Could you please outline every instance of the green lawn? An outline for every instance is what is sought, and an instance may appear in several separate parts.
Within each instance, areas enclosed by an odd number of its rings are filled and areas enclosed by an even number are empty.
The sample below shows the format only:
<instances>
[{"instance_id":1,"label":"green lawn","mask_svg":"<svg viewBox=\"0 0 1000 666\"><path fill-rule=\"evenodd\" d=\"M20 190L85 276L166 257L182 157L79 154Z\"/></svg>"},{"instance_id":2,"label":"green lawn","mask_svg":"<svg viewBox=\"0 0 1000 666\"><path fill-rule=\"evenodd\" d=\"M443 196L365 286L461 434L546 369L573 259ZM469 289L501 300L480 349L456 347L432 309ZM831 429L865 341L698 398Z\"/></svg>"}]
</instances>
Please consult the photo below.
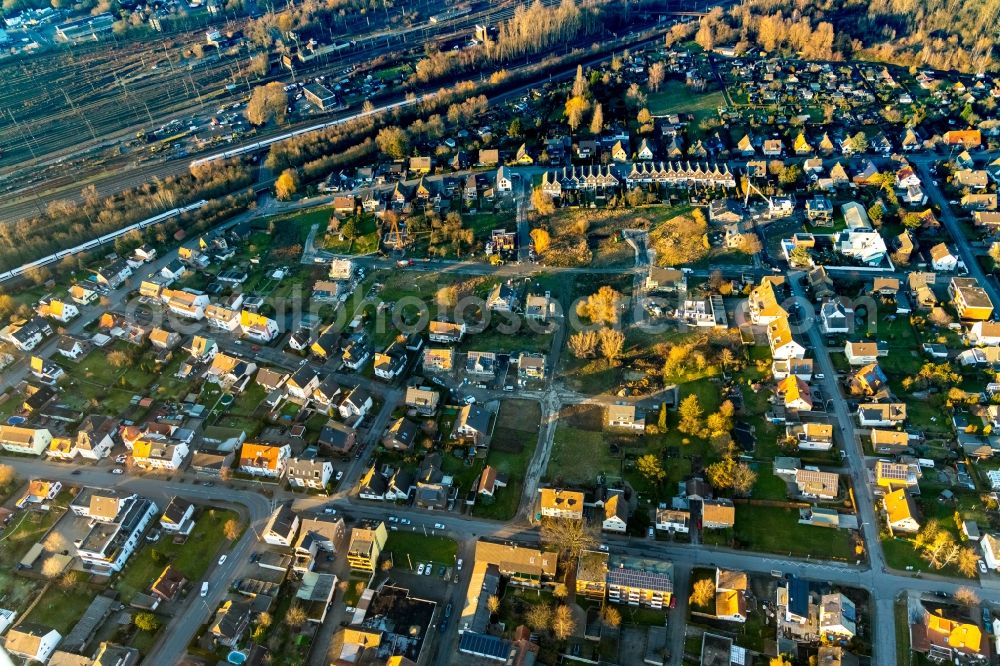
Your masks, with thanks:
<instances>
[{"instance_id":1,"label":"green lawn","mask_svg":"<svg viewBox=\"0 0 1000 666\"><path fill-rule=\"evenodd\" d=\"M756 499L760 499L783 500L787 498L787 485L785 481L773 473L773 466L766 464L755 467L758 474L758 479L752 491L752 497Z\"/></svg>"},{"instance_id":2,"label":"green lawn","mask_svg":"<svg viewBox=\"0 0 1000 666\"><path fill-rule=\"evenodd\" d=\"M57 521L64 512L57 510L49 511L23 511L20 517L15 519L0 538L0 561L12 568L28 551Z\"/></svg>"},{"instance_id":3,"label":"green lawn","mask_svg":"<svg viewBox=\"0 0 1000 666\"><path fill-rule=\"evenodd\" d=\"M855 557L850 538L845 530L804 525L798 524L799 514L795 509L737 504L734 534L737 545L743 549L802 557L809 556L825 559L853 561Z\"/></svg>"},{"instance_id":4,"label":"green lawn","mask_svg":"<svg viewBox=\"0 0 1000 666\"><path fill-rule=\"evenodd\" d=\"M895 627L896 641L896 662L897 666L910 666L911 658L909 627L909 618L907 610L907 602L904 600L896 600L894 604Z\"/></svg>"},{"instance_id":5,"label":"green lawn","mask_svg":"<svg viewBox=\"0 0 1000 666\"><path fill-rule=\"evenodd\" d=\"M592 484L600 472L618 476L621 471L621 462L613 457L603 433L584 430L560 424L555 432L546 478L554 482L563 483L570 486L582 484Z\"/></svg>"},{"instance_id":6,"label":"green lawn","mask_svg":"<svg viewBox=\"0 0 1000 666\"><path fill-rule=\"evenodd\" d=\"M236 512L220 509L209 509L197 514L196 525L185 544L174 544L169 536L165 535L156 543L146 543L131 558L115 584L125 602L129 601L136 593L145 592L169 563L183 574L189 581L196 582L201 580L212 561L217 558L221 549L229 545L223 534L223 525L230 519L238 519Z\"/></svg>"},{"instance_id":7,"label":"green lawn","mask_svg":"<svg viewBox=\"0 0 1000 666\"><path fill-rule=\"evenodd\" d=\"M652 115L665 115L673 113L686 113L715 115L717 108L727 106L724 94L720 91L705 93L696 90L679 81L667 81L662 85L660 90L649 95L647 106Z\"/></svg>"},{"instance_id":8,"label":"green lawn","mask_svg":"<svg viewBox=\"0 0 1000 666\"><path fill-rule=\"evenodd\" d=\"M32 622L36 622L59 631L65 637L82 616L93 599L96 595L96 591L79 584L69 590L62 589L57 585L51 585L25 620Z\"/></svg>"},{"instance_id":9,"label":"green lawn","mask_svg":"<svg viewBox=\"0 0 1000 666\"><path fill-rule=\"evenodd\" d=\"M453 540L446 537L436 536L426 536L418 532L412 532L392 531L389 536L383 555L391 555L397 567L408 567L407 554L415 567L421 562L432 562L449 566L454 565L457 554L457 543Z\"/></svg>"}]
</instances>

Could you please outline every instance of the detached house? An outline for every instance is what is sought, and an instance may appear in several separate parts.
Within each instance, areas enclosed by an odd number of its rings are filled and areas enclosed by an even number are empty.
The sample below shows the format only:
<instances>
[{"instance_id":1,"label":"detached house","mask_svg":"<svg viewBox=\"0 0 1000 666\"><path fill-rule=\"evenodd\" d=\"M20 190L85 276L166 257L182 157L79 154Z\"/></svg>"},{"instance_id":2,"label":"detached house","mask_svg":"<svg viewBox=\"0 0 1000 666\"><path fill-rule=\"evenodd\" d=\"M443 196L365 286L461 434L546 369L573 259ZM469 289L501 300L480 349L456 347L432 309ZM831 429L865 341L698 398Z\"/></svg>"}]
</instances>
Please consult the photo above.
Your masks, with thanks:
<instances>
[{"instance_id":1,"label":"detached house","mask_svg":"<svg viewBox=\"0 0 1000 666\"><path fill-rule=\"evenodd\" d=\"M773 321L768 325L767 332L768 339L773 359L780 359L785 360L793 358L805 358L805 348L793 339L789 323L786 316Z\"/></svg>"},{"instance_id":2,"label":"detached house","mask_svg":"<svg viewBox=\"0 0 1000 666\"><path fill-rule=\"evenodd\" d=\"M606 426L612 428L621 428L638 431L645 431L645 413L638 408L635 404L623 403L618 403L606 406Z\"/></svg>"},{"instance_id":3,"label":"detached house","mask_svg":"<svg viewBox=\"0 0 1000 666\"><path fill-rule=\"evenodd\" d=\"M62 635L56 630L37 623L23 622L9 630L5 639L4 648L10 654L24 659L26 663L34 662L46 664L62 640Z\"/></svg>"},{"instance_id":4,"label":"detached house","mask_svg":"<svg viewBox=\"0 0 1000 666\"><path fill-rule=\"evenodd\" d=\"M408 407L416 410L419 415L426 416L433 415L437 410L440 400L440 395L434 388L411 386L407 388L404 400L404 404Z\"/></svg>"},{"instance_id":5,"label":"detached house","mask_svg":"<svg viewBox=\"0 0 1000 666\"><path fill-rule=\"evenodd\" d=\"M306 488L316 490L325 490L333 475L333 467L331 461L322 461L314 459L291 458L286 466L286 479L293 488Z\"/></svg>"},{"instance_id":6,"label":"detached house","mask_svg":"<svg viewBox=\"0 0 1000 666\"><path fill-rule=\"evenodd\" d=\"M53 437L48 429L4 425L0 425L0 447L9 452L38 456L48 449Z\"/></svg>"},{"instance_id":7,"label":"detached house","mask_svg":"<svg viewBox=\"0 0 1000 666\"><path fill-rule=\"evenodd\" d=\"M255 476L260 476L278 479L284 471L291 454L290 446L286 445L275 445L252 443L244 443L240 451L239 464L240 471Z\"/></svg>"},{"instance_id":8,"label":"detached house","mask_svg":"<svg viewBox=\"0 0 1000 666\"><path fill-rule=\"evenodd\" d=\"M915 533L919 531L921 527L916 504L912 497L905 488L901 488L887 494L883 499L883 508L886 514L887 525L892 532Z\"/></svg>"},{"instance_id":9,"label":"detached house","mask_svg":"<svg viewBox=\"0 0 1000 666\"><path fill-rule=\"evenodd\" d=\"M890 427L904 424L906 417L906 403L863 403L858 406L858 416L860 425L867 427Z\"/></svg>"},{"instance_id":10,"label":"detached house","mask_svg":"<svg viewBox=\"0 0 1000 666\"><path fill-rule=\"evenodd\" d=\"M539 511L542 516L553 518L559 518L575 520L582 520L584 507L584 492L549 488L542 488L538 491L540 496Z\"/></svg>"}]
</instances>

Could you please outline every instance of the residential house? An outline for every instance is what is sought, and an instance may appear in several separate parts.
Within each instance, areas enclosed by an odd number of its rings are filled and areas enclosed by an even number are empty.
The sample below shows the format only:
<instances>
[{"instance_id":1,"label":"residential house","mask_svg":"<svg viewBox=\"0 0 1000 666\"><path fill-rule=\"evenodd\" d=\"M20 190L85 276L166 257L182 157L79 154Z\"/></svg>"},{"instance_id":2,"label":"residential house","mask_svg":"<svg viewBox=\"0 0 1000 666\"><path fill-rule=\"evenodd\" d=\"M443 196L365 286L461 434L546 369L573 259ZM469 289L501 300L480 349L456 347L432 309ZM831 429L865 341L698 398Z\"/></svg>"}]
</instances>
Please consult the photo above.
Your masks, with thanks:
<instances>
[{"instance_id":1,"label":"residential house","mask_svg":"<svg viewBox=\"0 0 1000 666\"><path fill-rule=\"evenodd\" d=\"M33 317L26 321L12 323L0 330L0 339L11 343L14 347L23 352L30 352L45 339L53 334L53 330L47 320L40 317Z\"/></svg>"},{"instance_id":2,"label":"residential house","mask_svg":"<svg viewBox=\"0 0 1000 666\"><path fill-rule=\"evenodd\" d=\"M704 529L728 529L734 527L735 523L735 507L731 500L720 498L720 499L702 500L702 525Z\"/></svg>"},{"instance_id":3,"label":"residential house","mask_svg":"<svg viewBox=\"0 0 1000 666\"><path fill-rule=\"evenodd\" d=\"M852 327L853 319L853 309L847 306L839 300L825 301L820 310L821 326L824 334L845 334L849 333Z\"/></svg>"},{"instance_id":4,"label":"residential house","mask_svg":"<svg viewBox=\"0 0 1000 666\"><path fill-rule=\"evenodd\" d=\"M386 494L388 486L386 477L372 465L361 478L359 482L359 498L368 500L381 501L387 499Z\"/></svg>"},{"instance_id":5,"label":"residential house","mask_svg":"<svg viewBox=\"0 0 1000 666\"><path fill-rule=\"evenodd\" d=\"M320 375L308 364L304 364L285 382L285 390L289 397L304 401L311 399L315 390L320 386Z\"/></svg>"},{"instance_id":6,"label":"residential house","mask_svg":"<svg viewBox=\"0 0 1000 666\"><path fill-rule=\"evenodd\" d=\"M455 356L455 351L451 348L434 348L428 347L423 351L422 363L424 371L429 372L451 372L454 366Z\"/></svg>"},{"instance_id":7,"label":"residential house","mask_svg":"<svg viewBox=\"0 0 1000 666\"><path fill-rule=\"evenodd\" d=\"M347 559L351 569L374 572L381 553L385 546L388 538L388 534L385 523L379 521L359 525L352 529L347 554Z\"/></svg>"},{"instance_id":8,"label":"residential house","mask_svg":"<svg viewBox=\"0 0 1000 666\"><path fill-rule=\"evenodd\" d=\"M672 564L658 559L641 558L625 555L614 555L609 558L607 577L607 587L608 601L612 603L643 606L658 609L669 607L673 593L672 576Z\"/></svg>"},{"instance_id":9,"label":"residential house","mask_svg":"<svg viewBox=\"0 0 1000 666\"><path fill-rule=\"evenodd\" d=\"M323 426L317 441L320 451L325 455L338 455L346 458L354 448L357 442L357 433L354 427L331 419Z\"/></svg>"},{"instance_id":10,"label":"residential house","mask_svg":"<svg viewBox=\"0 0 1000 666\"><path fill-rule=\"evenodd\" d=\"M637 431L644 431L646 415L636 404L622 402L609 405L605 409L606 421L605 419L606 427L613 428L620 428Z\"/></svg>"},{"instance_id":11,"label":"residential house","mask_svg":"<svg viewBox=\"0 0 1000 666\"><path fill-rule=\"evenodd\" d=\"M270 545L285 547L290 547L294 542L299 526L300 517L291 509L290 505L282 503L273 510L261 534L262 540Z\"/></svg>"},{"instance_id":12,"label":"residential house","mask_svg":"<svg viewBox=\"0 0 1000 666\"><path fill-rule=\"evenodd\" d=\"M509 578L509 582L518 586L536 588L541 587L543 581L551 580L556 576L557 554L528 545L505 542L499 543L479 539L476 543L474 572L484 571L489 565L496 566L500 574Z\"/></svg>"},{"instance_id":13,"label":"residential house","mask_svg":"<svg viewBox=\"0 0 1000 666\"><path fill-rule=\"evenodd\" d=\"M849 640L854 637L857 631L857 613L855 605L850 599L841 593L836 592L822 595L820 599L818 618L818 630L820 635L832 640L843 639Z\"/></svg>"},{"instance_id":14,"label":"residential house","mask_svg":"<svg viewBox=\"0 0 1000 666\"><path fill-rule=\"evenodd\" d=\"M993 313L993 305L987 293L979 284L975 278L961 277L952 277L948 287L948 292L954 306L960 318L968 320L988 320Z\"/></svg>"},{"instance_id":15,"label":"residential house","mask_svg":"<svg viewBox=\"0 0 1000 666\"><path fill-rule=\"evenodd\" d=\"M787 377L779 383L776 389L776 394L783 402L786 409L797 411L809 411L813 408L813 403L810 389L807 383L797 377L792 375Z\"/></svg>"},{"instance_id":16,"label":"residential house","mask_svg":"<svg viewBox=\"0 0 1000 666\"><path fill-rule=\"evenodd\" d=\"M924 617L910 625L910 647L916 652L923 653L951 663L975 663L988 661L990 652L989 642L978 625L961 620L955 620L945 617L940 607L932 611L925 610Z\"/></svg>"},{"instance_id":17,"label":"residential house","mask_svg":"<svg viewBox=\"0 0 1000 666\"><path fill-rule=\"evenodd\" d=\"M77 360L83 356L86 350L81 341L67 336L63 336L58 343L57 350L63 357L73 360Z\"/></svg>"},{"instance_id":18,"label":"residential house","mask_svg":"<svg viewBox=\"0 0 1000 666\"><path fill-rule=\"evenodd\" d=\"M945 243L939 243L928 250L928 255L930 259L933 270L943 272L950 272L955 270L958 263L958 259L949 249Z\"/></svg>"},{"instance_id":19,"label":"residential house","mask_svg":"<svg viewBox=\"0 0 1000 666\"><path fill-rule=\"evenodd\" d=\"M407 451L412 449L419 431L419 426L415 423L405 418L399 418L388 427L382 437L382 444L387 448L402 451Z\"/></svg>"},{"instance_id":20,"label":"residential house","mask_svg":"<svg viewBox=\"0 0 1000 666\"><path fill-rule=\"evenodd\" d=\"M782 317L771 321L767 327L767 334L772 358L785 360L793 358L805 358L805 348L793 339L789 323L787 317Z\"/></svg>"},{"instance_id":21,"label":"residential house","mask_svg":"<svg viewBox=\"0 0 1000 666\"><path fill-rule=\"evenodd\" d=\"M342 352L342 362L345 367L358 372L372 356L372 352L371 343L363 331L350 336Z\"/></svg>"},{"instance_id":22,"label":"residential house","mask_svg":"<svg viewBox=\"0 0 1000 666\"><path fill-rule=\"evenodd\" d=\"M906 418L906 403L863 403L858 406L858 416L860 425L867 427L889 427L902 425Z\"/></svg>"},{"instance_id":23,"label":"residential house","mask_svg":"<svg viewBox=\"0 0 1000 666\"><path fill-rule=\"evenodd\" d=\"M397 341L393 341L385 351L376 354L374 360L374 371L376 376L385 380L390 381L400 376L406 368L407 364L407 356L406 351L402 344Z\"/></svg>"},{"instance_id":24,"label":"residential house","mask_svg":"<svg viewBox=\"0 0 1000 666\"><path fill-rule=\"evenodd\" d=\"M260 476L277 479L281 477L284 471L291 454L290 446L286 444L280 445L246 442L241 447L239 458L239 471L255 476Z\"/></svg>"},{"instance_id":25,"label":"residential house","mask_svg":"<svg viewBox=\"0 0 1000 666\"><path fill-rule=\"evenodd\" d=\"M903 432L873 428L869 434L872 447L876 454L900 454L909 451L909 435L905 432Z\"/></svg>"},{"instance_id":26,"label":"residential house","mask_svg":"<svg viewBox=\"0 0 1000 666\"><path fill-rule=\"evenodd\" d=\"M540 353L534 354L523 352L518 356L518 374L521 379L526 379L539 380L544 379L546 366L546 356Z\"/></svg>"},{"instance_id":27,"label":"residential house","mask_svg":"<svg viewBox=\"0 0 1000 666\"><path fill-rule=\"evenodd\" d=\"M154 328L149 335L150 342L153 347L159 349L172 349L180 344L181 337L178 333L160 328Z\"/></svg>"},{"instance_id":28,"label":"residential house","mask_svg":"<svg viewBox=\"0 0 1000 666\"><path fill-rule=\"evenodd\" d=\"M254 615L251 604L227 599L218 609L211 623L209 632L218 644L234 649L240 644L247 630Z\"/></svg>"},{"instance_id":29,"label":"residential house","mask_svg":"<svg viewBox=\"0 0 1000 666\"><path fill-rule=\"evenodd\" d=\"M276 321L260 314L243 309L240 313L240 327L245 337L256 342L263 344L268 344L278 337L279 333L278 325Z\"/></svg>"},{"instance_id":30,"label":"residential house","mask_svg":"<svg viewBox=\"0 0 1000 666\"><path fill-rule=\"evenodd\" d=\"M131 554L136 550L143 535L157 513L157 505L150 500L136 495L125 497L106 497L102 495L93 495L86 514L91 519L89 532L77 543L77 556L96 573L110 574L121 571Z\"/></svg>"},{"instance_id":31,"label":"residential house","mask_svg":"<svg viewBox=\"0 0 1000 666\"><path fill-rule=\"evenodd\" d=\"M909 488L917 485L921 476L919 466L911 464L891 462L886 460L877 460L874 469L874 476L875 482L879 487L891 489L900 488Z\"/></svg>"},{"instance_id":32,"label":"residential house","mask_svg":"<svg viewBox=\"0 0 1000 666\"><path fill-rule=\"evenodd\" d=\"M845 343L844 353L851 366L866 365L877 362L878 357L882 355L877 344L873 342L861 342L849 341Z\"/></svg>"},{"instance_id":33,"label":"residential house","mask_svg":"<svg viewBox=\"0 0 1000 666\"><path fill-rule=\"evenodd\" d=\"M372 407L374 403L371 395L368 391L360 386L357 386L345 393L344 397L338 406L338 411L342 419L349 423L356 424L365 418Z\"/></svg>"},{"instance_id":34,"label":"residential house","mask_svg":"<svg viewBox=\"0 0 1000 666\"><path fill-rule=\"evenodd\" d=\"M629 516L629 504L625 497L623 492L617 492L610 495L604 502L604 514L602 524L602 530L625 534Z\"/></svg>"},{"instance_id":35,"label":"residential house","mask_svg":"<svg viewBox=\"0 0 1000 666\"><path fill-rule=\"evenodd\" d=\"M180 497L174 496L168 503L160 517L159 523L161 528L165 531L170 533L186 535L190 533L194 526L193 518L195 507L193 503Z\"/></svg>"},{"instance_id":36,"label":"residential house","mask_svg":"<svg viewBox=\"0 0 1000 666\"><path fill-rule=\"evenodd\" d=\"M812 499L833 500L839 496L839 474L808 469L797 469L795 473L795 483L801 496Z\"/></svg>"},{"instance_id":37,"label":"residential house","mask_svg":"<svg viewBox=\"0 0 1000 666\"><path fill-rule=\"evenodd\" d=\"M430 341L446 344L454 344L461 341L466 331L466 327L464 323L453 323L441 321L431 321L429 325L429 337Z\"/></svg>"},{"instance_id":38,"label":"residential house","mask_svg":"<svg viewBox=\"0 0 1000 666\"><path fill-rule=\"evenodd\" d=\"M748 307L752 324L768 325L780 319L787 319L788 314L786 310L778 304L777 296L774 290L775 285L773 280L765 278L760 285L752 290L748 299Z\"/></svg>"},{"instance_id":39,"label":"residential house","mask_svg":"<svg viewBox=\"0 0 1000 666\"><path fill-rule=\"evenodd\" d=\"M532 294L527 295L524 310L524 316L530 320L542 322L546 322L551 318L557 315L558 311L558 302L552 299L550 292L545 292L544 295Z\"/></svg>"},{"instance_id":40,"label":"residential house","mask_svg":"<svg viewBox=\"0 0 1000 666\"><path fill-rule=\"evenodd\" d=\"M786 425L786 436L794 440L800 450L809 450L828 451L833 447L833 428L831 424L810 422L809 423Z\"/></svg>"},{"instance_id":41,"label":"residential house","mask_svg":"<svg viewBox=\"0 0 1000 666\"><path fill-rule=\"evenodd\" d=\"M42 664L47 663L61 641L63 637L58 631L42 624L30 622L23 622L9 630L5 638L4 647L7 653L25 660L25 664L35 662Z\"/></svg>"},{"instance_id":42,"label":"residential house","mask_svg":"<svg viewBox=\"0 0 1000 666\"><path fill-rule=\"evenodd\" d=\"M436 413L440 402L440 394L432 388L421 386L408 386L404 398L404 404L409 408L416 410L419 415L424 416L430 416Z\"/></svg>"},{"instance_id":43,"label":"residential house","mask_svg":"<svg viewBox=\"0 0 1000 666\"><path fill-rule=\"evenodd\" d=\"M79 310L74 304L65 302L57 299L48 299L41 302L38 309L38 314L63 323L67 323L79 315Z\"/></svg>"},{"instance_id":44,"label":"residential house","mask_svg":"<svg viewBox=\"0 0 1000 666\"><path fill-rule=\"evenodd\" d=\"M747 605L746 596L748 588L748 577L746 572L720 569L716 568L715 579L715 593L714 614L716 619L726 621L743 623L747 622Z\"/></svg>"},{"instance_id":45,"label":"residential house","mask_svg":"<svg viewBox=\"0 0 1000 666\"><path fill-rule=\"evenodd\" d=\"M73 301L79 305L88 305L98 300L99 296L97 291L87 286L78 283L70 287L69 294Z\"/></svg>"},{"instance_id":46,"label":"residential house","mask_svg":"<svg viewBox=\"0 0 1000 666\"><path fill-rule=\"evenodd\" d=\"M794 358L790 359L781 359L772 361L771 369L773 378L777 381L782 380L789 376L794 376L806 382L811 381L813 374L813 369L814 365L812 359L801 359Z\"/></svg>"},{"instance_id":47,"label":"residential house","mask_svg":"<svg viewBox=\"0 0 1000 666\"><path fill-rule=\"evenodd\" d=\"M577 520L583 520L584 502L584 492L553 488L539 488L539 512L543 517Z\"/></svg>"},{"instance_id":48,"label":"residential house","mask_svg":"<svg viewBox=\"0 0 1000 666\"><path fill-rule=\"evenodd\" d=\"M132 443L132 463L140 468L149 470L177 471L189 453L188 443L171 439L148 436L144 437Z\"/></svg>"},{"instance_id":49,"label":"residential house","mask_svg":"<svg viewBox=\"0 0 1000 666\"><path fill-rule=\"evenodd\" d=\"M487 377L494 377L496 370L496 354L492 352L475 351L471 351L467 353L466 372L470 374L479 375Z\"/></svg>"},{"instance_id":50,"label":"residential house","mask_svg":"<svg viewBox=\"0 0 1000 666\"><path fill-rule=\"evenodd\" d=\"M500 166L497 171L496 178L496 188L497 192L511 192L513 189L513 176L510 171L506 166Z\"/></svg>"},{"instance_id":51,"label":"residential house","mask_svg":"<svg viewBox=\"0 0 1000 666\"><path fill-rule=\"evenodd\" d=\"M978 346L1000 346L1000 322L988 321L977 321L968 329L967 336L970 344Z\"/></svg>"},{"instance_id":52,"label":"residential house","mask_svg":"<svg viewBox=\"0 0 1000 666\"><path fill-rule=\"evenodd\" d=\"M291 458L286 465L285 476L292 488L304 488L314 490L325 490L333 475L333 467L331 462L314 459Z\"/></svg>"},{"instance_id":53,"label":"residential house","mask_svg":"<svg viewBox=\"0 0 1000 666\"><path fill-rule=\"evenodd\" d=\"M9 452L38 456L47 450L53 439L52 435L48 429L6 425L0 425L0 447Z\"/></svg>"},{"instance_id":54,"label":"residential house","mask_svg":"<svg viewBox=\"0 0 1000 666\"><path fill-rule=\"evenodd\" d=\"M948 130L941 136L945 144L951 146L961 146L967 149L976 148L980 147L982 143L982 136L980 130Z\"/></svg>"},{"instance_id":55,"label":"residential house","mask_svg":"<svg viewBox=\"0 0 1000 666\"><path fill-rule=\"evenodd\" d=\"M887 525L892 532L915 533L919 531L921 527L918 510L915 501L905 488L900 488L886 494L883 500L883 508L886 514Z\"/></svg>"},{"instance_id":56,"label":"residential house","mask_svg":"<svg viewBox=\"0 0 1000 666\"><path fill-rule=\"evenodd\" d=\"M666 508L661 508L656 510L655 525L657 530L669 532L689 533L690 527L690 512L686 510L681 510Z\"/></svg>"},{"instance_id":57,"label":"residential house","mask_svg":"<svg viewBox=\"0 0 1000 666\"><path fill-rule=\"evenodd\" d=\"M484 447L490 433L489 428L491 421L492 414L484 408L472 403L461 408L455 420L452 433L452 439L468 439L478 447Z\"/></svg>"},{"instance_id":58,"label":"residential house","mask_svg":"<svg viewBox=\"0 0 1000 666\"><path fill-rule=\"evenodd\" d=\"M497 490L507 486L507 475L497 472L496 468L490 465L486 465L481 473L476 486L476 491L478 495L490 497L494 497Z\"/></svg>"},{"instance_id":59,"label":"residential house","mask_svg":"<svg viewBox=\"0 0 1000 666\"><path fill-rule=\"evenodd\" d=\"M651 265L647 274L644 284L645 289L650 292L671 293L683 293L687 291L687 276L683 271L672 268L664 268Z\"/></svg>"},{"instance_id":60,"label":"residential house","mask_svg":"<svg viewBox=\"0 0 1000 666\"><path fill-rule=\"evenodd\" d=\"M517 306L517 291L509 281L494 286L489 295L486 302L487 308L492 311L510 312Z\"/></svg>"}]
</instances>

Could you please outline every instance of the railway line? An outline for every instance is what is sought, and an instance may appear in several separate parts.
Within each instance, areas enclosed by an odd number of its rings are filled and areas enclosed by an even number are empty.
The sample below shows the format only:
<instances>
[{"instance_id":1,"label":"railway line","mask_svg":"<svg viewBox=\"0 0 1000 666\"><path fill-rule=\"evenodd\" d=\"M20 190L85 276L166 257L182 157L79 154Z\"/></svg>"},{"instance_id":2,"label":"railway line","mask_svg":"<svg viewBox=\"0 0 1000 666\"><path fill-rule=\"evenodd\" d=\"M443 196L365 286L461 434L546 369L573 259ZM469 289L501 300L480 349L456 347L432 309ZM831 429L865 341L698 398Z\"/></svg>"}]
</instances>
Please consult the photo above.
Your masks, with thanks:
<instances>
[{"instance_id":1,"label":"railway line","mask_svg":"<svg viewBox=\"0 0 1000 666\"><path fill-rule=\"evenodd\" d=\"M30 58L16 65L0 91L0 173L7 182L7 194L16 189L27 168L32 169L29 185L37 185L56 177L59 170L72 170L75 175L97 161L102 148L133 137L138 130L148 130L206 108L244 98L252 86L274 80L289 81L293 75L281 69L253 82L245 70L252 52L244 47L231 57L211 55L196 62L196 69L170 56L165 47L163 56L149 45L130 43L110 50L88 45L83 52L69 50L56 72L49 63L56 58ZM297 67L296 76L304 77L357 65L383 55L397 52L430 37L447 39L461 34L480 22L499 22L513 15L515 0L495 5L484 0L470 6L470 11L454 17L400 29L386 30L380 24L375 31L355 36L352 50ZM180 44L181 49L200 43L201 31ZM155 59L161 60L155 70L151 69ZM397 17L390 13L385 20L389 22Z\"/></svg>"}]
</instances>

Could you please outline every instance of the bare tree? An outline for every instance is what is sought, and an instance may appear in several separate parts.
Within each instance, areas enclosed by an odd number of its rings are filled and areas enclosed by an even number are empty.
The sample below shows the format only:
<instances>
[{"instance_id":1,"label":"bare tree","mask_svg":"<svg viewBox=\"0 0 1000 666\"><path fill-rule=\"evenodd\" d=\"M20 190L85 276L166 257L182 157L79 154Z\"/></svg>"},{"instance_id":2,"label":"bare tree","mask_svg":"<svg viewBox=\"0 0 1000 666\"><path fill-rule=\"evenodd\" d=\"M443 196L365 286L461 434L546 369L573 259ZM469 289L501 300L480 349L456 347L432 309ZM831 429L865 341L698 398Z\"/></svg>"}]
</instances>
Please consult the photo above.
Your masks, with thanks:
<instances>
[{"instance_id":1,"label":"bare tree","mask_svg":"<svg viewBox=\"0 0 1000 666\"><path fill-rule=\"evenodd\" d=\"M558 640L564 640L570 637L576 629L576 624L573 618L571 609L565 605L559 605L555 611L552 622L552 627L553 633Z\"/></svg>"},{"instance_id":2,"label":"bare tree","mask_svg":"<svg viewBox=\"0 0 1000 666\"><path fill-rule=\"evenodd\" d=\"M715 585L713 579L705 579L697 580L692 589L692 593L688 601L694 606L707 607L715 597Z\"/></svg>"},{"instance_id":3,"label":"bare tree","mask_svg":"<svg viewBox=\"0 0 1000 666\"><path fill-rule=\"evenodd\" d=\"M551 605L540 603L534 604L526 611L524 618L527 625L533 629L540 631L549 629L553 615Z\"/></svg>"},{"instance_id":4,"label":"bare tree","mask_svg":"<svg viewBox=\"0 0 1000 666\"><path fill-rule=\"evenodd\" d=\"M588 526L585 521L559 518L547 518L542 522L541 531L541 538L543 543L557 548L565 555L566 561L576 561L581 551L594 547L598 542L596 530Z\"/></svg>"},{"instance_id":5,"label":"bare tree","mask_svg":"<svg viewBox=\"0 0 1000 666\"><path fill-rule=\"evenodd\" d=\"M956 602L970 606L974 606L980 604L980 598L976 591L969 587L964 586L959 588L954 592L953 596Z\"/></svg>"}]
</instances>

